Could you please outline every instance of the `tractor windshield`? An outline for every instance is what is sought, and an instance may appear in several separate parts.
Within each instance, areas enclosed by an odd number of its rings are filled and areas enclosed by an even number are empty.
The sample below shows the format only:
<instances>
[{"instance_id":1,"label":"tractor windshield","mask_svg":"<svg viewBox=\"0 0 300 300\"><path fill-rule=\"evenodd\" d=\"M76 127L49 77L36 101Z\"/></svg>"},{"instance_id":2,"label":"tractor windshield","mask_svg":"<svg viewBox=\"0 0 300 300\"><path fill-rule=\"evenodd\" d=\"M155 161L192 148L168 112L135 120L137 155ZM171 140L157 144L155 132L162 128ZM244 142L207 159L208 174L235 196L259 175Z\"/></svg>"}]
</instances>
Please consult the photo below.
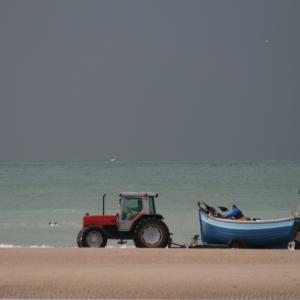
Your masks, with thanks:
<instances>
[{"instance_id":1,"label":"tractor windshield","mask_svg":"<svg viewBox=\"0 0 300 300\"><path fill-rule=\"evenodd\" d=\"M143 208L142 199L140 198L125 198L124 200L122 216L122 220L132 220Z\"/></svg>"},{"instance_id":2,"label":"tractor windshield","mask_svg":"<svg viewBox=\"0 0 300 300\"><path fill-rule=\"evenodd\" d=\"M156 214L155 203L154 198L155 197L151 196L149 198L149 210L150 214Z\"/></svg>"}]
</instances>

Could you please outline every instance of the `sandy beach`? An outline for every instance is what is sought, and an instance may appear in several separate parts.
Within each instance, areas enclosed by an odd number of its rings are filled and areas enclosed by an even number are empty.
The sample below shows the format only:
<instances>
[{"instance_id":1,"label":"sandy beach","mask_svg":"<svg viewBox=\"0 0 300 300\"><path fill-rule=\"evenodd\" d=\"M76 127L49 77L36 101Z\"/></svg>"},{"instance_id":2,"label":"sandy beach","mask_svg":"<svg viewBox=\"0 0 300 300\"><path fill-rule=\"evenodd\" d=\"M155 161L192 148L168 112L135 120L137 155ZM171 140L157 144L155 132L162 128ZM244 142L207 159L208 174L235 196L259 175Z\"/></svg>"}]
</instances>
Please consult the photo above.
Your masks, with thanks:
<instances>
[{"instance_id":1,"label":"sandy beach","mask_svg":"<svg viewBox=\"0 0 300 300\"><path fill-rule=\"evenodd\" d=\"M171 299L224 298L300 298L300 251L276 250L235 250L219 249L213 250L203 249L199 250L189 249L114 249L40 248L36 249L24 248L0 249L0 298L84 298Z\"/></svg>"}]
</instances>

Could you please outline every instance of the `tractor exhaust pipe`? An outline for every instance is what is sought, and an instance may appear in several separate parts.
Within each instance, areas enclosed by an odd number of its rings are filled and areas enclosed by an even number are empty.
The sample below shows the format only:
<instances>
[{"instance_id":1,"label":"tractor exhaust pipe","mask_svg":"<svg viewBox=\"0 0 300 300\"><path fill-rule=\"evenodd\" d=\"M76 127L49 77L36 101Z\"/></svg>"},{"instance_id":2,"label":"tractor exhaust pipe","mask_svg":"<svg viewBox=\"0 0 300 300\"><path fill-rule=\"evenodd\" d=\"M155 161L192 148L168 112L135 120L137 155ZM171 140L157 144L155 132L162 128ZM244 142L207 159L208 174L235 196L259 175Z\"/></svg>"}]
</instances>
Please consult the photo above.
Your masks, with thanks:
<instances>
[{"instance_id":1,"label":"tractor exhaust pipe","mask_svg":"<svg viewBox=\"0 0 300 300\"><path fill-rule=\"evenodd\" d=\"M104 216L105 214L105 200L106 194L103 194L102 201L102 212Z\"/></svg>"}]
</instances>

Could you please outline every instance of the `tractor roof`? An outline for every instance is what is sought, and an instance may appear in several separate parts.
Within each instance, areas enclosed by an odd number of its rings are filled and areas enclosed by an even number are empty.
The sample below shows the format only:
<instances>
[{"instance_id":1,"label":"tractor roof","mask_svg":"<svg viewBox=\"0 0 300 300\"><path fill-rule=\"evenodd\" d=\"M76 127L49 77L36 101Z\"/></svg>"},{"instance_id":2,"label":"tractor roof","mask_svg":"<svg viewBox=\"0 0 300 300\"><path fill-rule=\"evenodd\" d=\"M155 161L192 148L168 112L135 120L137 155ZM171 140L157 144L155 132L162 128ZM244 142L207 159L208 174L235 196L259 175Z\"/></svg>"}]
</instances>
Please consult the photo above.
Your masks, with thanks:
<instances>
[{"instance_id":1,"label":"tractor roof","mask_svg":"<svg viewBox=\"0 0 300 300\"><path fill-rule=\"evenodd\" d=\"M125 197L132 197L130 196L137 197L145 197L149 196L156 197L159 195L157 193L147 192L123 192L119 195Z\"/></svg>"}]
</instances>

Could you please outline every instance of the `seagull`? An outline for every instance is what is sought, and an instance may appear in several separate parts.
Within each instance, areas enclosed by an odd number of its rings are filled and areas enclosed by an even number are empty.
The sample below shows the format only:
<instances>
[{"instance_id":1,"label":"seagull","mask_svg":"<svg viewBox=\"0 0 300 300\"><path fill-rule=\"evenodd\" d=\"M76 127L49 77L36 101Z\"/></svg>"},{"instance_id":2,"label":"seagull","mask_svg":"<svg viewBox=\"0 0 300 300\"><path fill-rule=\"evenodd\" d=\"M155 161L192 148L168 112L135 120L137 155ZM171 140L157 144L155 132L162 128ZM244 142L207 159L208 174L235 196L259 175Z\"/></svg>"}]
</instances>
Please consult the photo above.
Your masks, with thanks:
<instances>
[{"instance_id":1,"label":"seagull","mask_svg":"<svg viewBox=\"0 0 300 300\"><path fill-rule=\"evenodd\" d=\"M59 225L57 222L52 223L54 222L49 222L49 226L51 227L55 227Z\"/></svg>"}]
</instances>

